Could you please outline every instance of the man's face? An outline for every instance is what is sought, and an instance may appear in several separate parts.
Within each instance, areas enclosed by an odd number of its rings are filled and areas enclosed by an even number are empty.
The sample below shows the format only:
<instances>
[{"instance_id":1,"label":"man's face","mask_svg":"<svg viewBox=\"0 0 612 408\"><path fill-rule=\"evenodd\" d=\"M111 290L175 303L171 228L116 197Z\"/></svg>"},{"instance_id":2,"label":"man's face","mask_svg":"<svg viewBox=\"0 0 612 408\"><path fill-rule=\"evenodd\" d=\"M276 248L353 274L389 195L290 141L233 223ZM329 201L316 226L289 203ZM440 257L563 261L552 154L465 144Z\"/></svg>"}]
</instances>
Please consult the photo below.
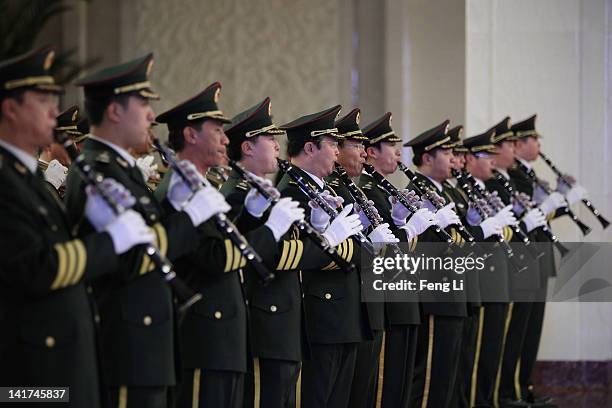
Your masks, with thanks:
<instances>
[{"instance_id":1,"label":"man's face","mask_svg":"<svg viewBox=\"0 0 612 408\"><path fill-rule=\"evenodd\" d=\"M495 165L500 168L505 169L509 168L514 162L514 153L515 155L514 146L514 142L506 140L496 145Z\"/></svg>"},{"instance_id":2,"label":"man's face","mask_svg":"<svg viewBox=\"0 0 612 408\"><path fill-rule=\"evenodd\" d=\"M307 143L313 143L313 149L309 158L314 165L315 172L314 174L321 178L329 176L333 171L339 154L338 141L334 138L327 136L322 136L319 142L319 147L317 148L316 144L312 142Z\"/></svg>"},{"instance_id":3,"label":"man's face","mask_svg":"<svg viewBox=\"0 0 612 408\"><path fill-rule=\"evenodd\" d=\"M350 177L356 177L361 174L365 160L367 156L365 150L363 142L354 139L350 139L343 142L339 149L339 154L338 161L345 169Z\"/></svg>"},{"instance_id":4,"label":"man's face","mask_svg":"<svg viewBox=\"0 0 612 408\"><path fill-rule=\"evenodd\" d=\"M243 143L250 143L251 147L252 158L258 163L263 173L268 174L274 173L278 170L277 159L280 154L280 147L278 142L273 135L260 135L253 141L247 141Z\"/></svg>"},{"instance_id":5,"label":"man's face","mask_svg":"<svg viewBox=\"0 0 612 408\"><path fill-rule=\"evenodd\" d=\"M147 144L150 136L150 128L155 116L148 99L143 98L136 96L130 96L125 107L117 102L112 102L118 104L119 125L124 136L124 147L133 149L139 151Z\"/></svg>"},{"instance_id":6,"label":"man's face","mask_svg":"<svg viewBox=\"0 0 612 408\"><path fill-rule=\"evenodd\" d=\"M491 154L487 153L478 153L475 155L470 155L468 162L468 171L474 176L484 181L488 180L492 177L493 173L492 172L495 166L495 156Z\"/></svg>"},{"instance_id":7,"label":"man's face","mask_svg":"<svg viewBox=\"0 0 612 408\"><path fill-rule=\"evenodd\" d=\"M386 176L395 172L397 168L397 162L401 160L401 153L399 145L395 142L384 142L384 141L379 144L379 149L373 148L371 153L377 157L373 157L376 166L382 174Z\"/></svg>"},{"instance_id":8,"label":"man's face","mask_svg":"<svg viewBox=\"0 0 612 408\"><path fill-rule=\"evenodd\" d=\"M223 128L223 123L217 120L211 119L213 120L207 120L202 123L200 131L195 133L196 141L196 147L198 151L198 155L202 161L202 164L207 167L226 165L228 161L226 147L229 143L229 140L226 135Z\"/></svg>"},{"instance_id":9,"label":"man's face","mask_svg":"<svg viewBox=\"0 0 612 408\"><path fill-rule=\"evenodd\" d=\"M58 143L53 142L50 146L50 154L52 159L56 159L57 160L63 165L67 167L70 165L70 159L64 147Z\"/></svg>"},{"instance_id":10,"label":"man's face","mask_svg":"<svg viewBox=\"0 0 612 408\"><path fill-rule=\"evenodd\" d=\"M37 150L49 145L53 142L54 129L56 126L56 118L59 113L58 108L58 99L57 95L51 93L28 90L23 93L23 99L21 103L14 99L7 99L3 101L3 106L11 107L5 112L6 120L12 121L19 130L19 138L22 145L30 150Z\"/></svg>"},{"instance_id":11,"label":"man's face","mask_svg":"<svg viewBox=\"0 0 612 408\"><path fill-rule=\"evenodd\" d=\"M431 155L432 160L431 164L433 173L435 179L439 180L443 180L447 179L451 177L451 170L454 164L454 157L452 149L438 149L435 155Z\"/></svg>"},{"instance_id":12,"label":"man's face","mask_svg":"<svg viewBox=\"0 0 612 408\"><path fill-rule=\"evenodd\" d=\"M528 161L533 161L537 159L540 151L540 143L537 137L528 136L518 139L516 143L516 153L520 155L523 158Z\"/></svg>"},{"instance_id":13,"label":"man's face","mask_svg":"<svg viewBox=\"0 0 612 408\"><path fill-rule=\"evenodd\" d=\"M466 160L465 157L465 153L461 152L453 152L453 159L452 164L453 162L453 167L455 170L462 171L465 165Z\"/></svg>"}]
</instances>

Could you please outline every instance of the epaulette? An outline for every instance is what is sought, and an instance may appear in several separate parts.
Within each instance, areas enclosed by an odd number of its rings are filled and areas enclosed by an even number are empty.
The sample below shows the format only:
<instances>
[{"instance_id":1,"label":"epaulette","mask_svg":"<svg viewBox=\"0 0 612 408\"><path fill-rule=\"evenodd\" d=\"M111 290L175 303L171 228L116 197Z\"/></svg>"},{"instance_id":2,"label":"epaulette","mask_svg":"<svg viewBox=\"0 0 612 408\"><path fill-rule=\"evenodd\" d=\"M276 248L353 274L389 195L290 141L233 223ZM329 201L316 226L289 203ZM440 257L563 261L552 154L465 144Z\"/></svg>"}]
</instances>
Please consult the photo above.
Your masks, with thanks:
<instances>
[{"instance_id":1,"label":"epaulette","mask_svg":"<svg viewBox=\"0 0 612 408\"><path fill-rule=\"evenodd\" d=\"M367 183L361 187L363 190L371 190L372 188L372 184L373 183L369 182Z\"/></svg>"},{"instance_id":2,"label":"epaulette","mask_svg":"<svg viewBox=\"0 0 612 408\"><path fill-rule=\"evenodd\" d=\"M110 156L108 152L109 151L102 151L95 159L96 162L108 164L110 163Z\"/></svg>"},{"instance_id":3,"label":"epaulette","mask_svg":"<svg viewBox=\"0 0 612 408\"><path fill-rule=\"evenodd\" d=\"M298 185L297 182L296 182L292 180L291 180L287 183L291 185L296 185L296 186Z\"/></svg>"},{"instance_id":4,"label":"epaulette","mask_svg":"<svg viewBox=\"0 0 612 408\"><path fill-rule=\"evenodd\" d=\"M130 167L129 163L124 159L119 156L117 156L116 159L117 162L121 167L126 168Z\"/></svg>"}]
</instances>

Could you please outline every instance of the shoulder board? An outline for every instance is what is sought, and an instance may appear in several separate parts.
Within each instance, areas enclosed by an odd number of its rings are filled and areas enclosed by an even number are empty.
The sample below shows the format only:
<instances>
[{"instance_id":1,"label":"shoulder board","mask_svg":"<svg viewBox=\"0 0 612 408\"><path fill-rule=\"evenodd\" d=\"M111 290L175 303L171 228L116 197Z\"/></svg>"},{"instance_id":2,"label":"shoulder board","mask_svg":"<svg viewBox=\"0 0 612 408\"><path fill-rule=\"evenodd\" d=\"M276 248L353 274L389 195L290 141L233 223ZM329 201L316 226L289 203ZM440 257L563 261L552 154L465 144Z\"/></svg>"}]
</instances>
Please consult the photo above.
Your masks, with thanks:
<instances>
[{"instance_id":1,"label":"shoulder board","mask_svg":"<svg viewBox=\"0 0 612 408\"><path fill-rule=\"evenodd\" d=\"M126 168L130 167L129 163L125 160L119 156L117 156L116 159L117 162L121 167Z\"/></svg>"},{"instance_id":2,"label":"shoulder board","mask_svg":"<svg viewBox=\"0 0 612 408\"><path fill-rule=\"evenodd\" d=\"M372 188L372 184L373 183L369 182L365 184L361 187L364 190L371 190Z\"/></svg>"},{"instance_id":3,"label":"shoulder board","mask_svg":"<svg viewBox=\"0 0 612 408\"><path fill-rule=\"evenodd\" d=\"M291 185L296 185L296 186L298 185L297 182L296 182L292 180L291 180L287 183Z\"/></svg>"},{"instance_id":4,"label":"shoulder board","mask_svg":"<svg viewBox=\"0 0 612 408\"><path fill-rule=\"evenodd\" d=\"M110 156L108 152L106 151L104 151L99 154L98 155L95 159L96 162L103 163L107 164L110 163Z\"/></svg>"},{"instance_id":5,"label":"shoulder board","mask_svg":"<svg viewBox=\"0 0 612 408\"><path fill-rule=\"evenodd\" d=\"M334 178L335 179L330 180L327 184L333 187L339 187L340 185L339 180Z\"/></svg>"}]
</instances>

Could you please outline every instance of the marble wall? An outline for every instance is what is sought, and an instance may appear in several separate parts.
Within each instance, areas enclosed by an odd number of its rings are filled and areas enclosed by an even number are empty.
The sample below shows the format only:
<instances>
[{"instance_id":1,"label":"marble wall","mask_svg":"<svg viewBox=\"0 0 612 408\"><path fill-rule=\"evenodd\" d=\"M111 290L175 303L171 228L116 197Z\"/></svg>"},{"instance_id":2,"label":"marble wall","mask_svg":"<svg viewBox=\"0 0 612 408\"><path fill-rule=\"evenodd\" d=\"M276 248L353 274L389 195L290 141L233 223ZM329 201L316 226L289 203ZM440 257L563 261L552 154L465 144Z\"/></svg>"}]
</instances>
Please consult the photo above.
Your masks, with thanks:
<instances>
[{"instance_id":1,"label":"marble wall","mask_svg":"<svg viewBox=\"0 0 612 408\"><path fill-rule=\"evenodd\" d=\"M544 136L542 143L543 151L565 171L575 175L589 191L593 200L605 214L612 215L611 138L609 123L609 75L612 71L608 50L610 0L518 0L510 2L501 0L467 0L466 71L466 129L468 135L482 132L508 114L516 121L538 112L538 129ZM612 305L605 303L553 303L548 307L539 358L547 360L604 360L612 358ZM585 239L570 221L563 219L553 222L554 231L565 241L611 242L612 230L603 232L595 219L583 207L576 213L595 228ZM554 176L543 163L538 163L539 174L554 182Z\"/></svg>"}]
</instances>

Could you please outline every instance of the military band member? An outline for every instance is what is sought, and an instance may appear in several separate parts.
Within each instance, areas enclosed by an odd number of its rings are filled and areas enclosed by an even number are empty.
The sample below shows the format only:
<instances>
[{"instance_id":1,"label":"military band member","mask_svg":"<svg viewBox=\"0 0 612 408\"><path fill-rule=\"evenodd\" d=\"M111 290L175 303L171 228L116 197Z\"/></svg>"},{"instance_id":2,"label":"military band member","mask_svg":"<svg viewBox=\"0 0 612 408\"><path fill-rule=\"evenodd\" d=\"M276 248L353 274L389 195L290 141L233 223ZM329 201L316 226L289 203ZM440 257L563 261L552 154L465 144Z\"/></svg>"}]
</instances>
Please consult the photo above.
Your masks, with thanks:
<instances>
[{"instance_id":1,"label":"military band member","mask_svg":"<svg viewBox=\"0 0 612 408\"><path fill-rule=\"evenodd\" d=\"M249 407L296 407L296 385L300 369L300 362L304 357L308 358L303 316L301 284L299 270L325 267L330 262L307 236L300 236L299 231L295 228L278 240L278 253L266 260L277 276L267 287L262 285L249 269L245 269L245 287L249 301L250 338L253 361L251 369L251 389L247 394ZM280 151L277 136L285 133L272 122L270 98L266 99L234 117L226 132L230 140L228 151L229 158L238 162L249 172L256 177L269 189L274 189L262 178L277 171L277 161ZM254 195L247 182L235 171L231 171L229 177L220 190L232 206L229 216L243 219L237 222L251 240L258 240L258 235L253 233L257 227L274 219L277 215L272 212L276 206L282 207L296 202L283 197L270 212L266 211L256 217L240 217L241 213L248 210L244 204L246 198Z\"/></svg>"},{"instance_id":2,"label":"military band member","mask_svg":"<svg viewBox=\"0 0 612 408\"><path fill-rule=\"evenodd\" d=\"M450 407L453 403L456 376L461 354L464 320L467 315L466 293L461 291L447 294L421 294L422 321L419 332L415 370L415 379L413 383L412 402L413 406L430 407ZM413 163L417 168L417 177L424 185L438 193L447 204L436 212L436 219L440 228L445 228L461 223L460 217L453 211L457 194L450 184L444 183L451 175L453 156L451 139L448 133L449 120L419 135L404 145L413 148ZM429 242L440 242L439 238L430 229L423 234L418 241ZM457 243L461 243L462 239L453 228L451 233ZM446 277L446 272L442 272L442 275Z\"/></svg>"},{"instance_id":3,"label":"military band member","mask_svg":"<svg viewBox=\"0 0 612 408\"><path fill-rule=\"evenodd\" d=\"M140 213L155 232L155 243L161 253L172 260L192 250L198 241L195 226L205 221L216 208L205 191L199 192L183 205L183 211L171 214L165 212L146 184L128 149L143 145L155 116L149 102L159 96L151 90L149 75L154 56L150 55L116 66L103 69L77 81L84 89L86 109L91 127L91 134L81 145L81 152L94 171L118 181L137 198L133 209ZM166 407L170 388L176 384L175 359L176 343L173 301L169 286L143 249L139 248L126 253L120 261L121 278L100 279L94 287L94 295L100 308L105 380L109 388L111 406L141 406ZM75 169L71 168L68 175L66 201L72 219L80 234L86 234L96 226L81 218L85 200L82 183ZM185 197L172 196L176 200L187 201Z\"/></svg>"},{"instance_id":4,"label":"military band member","mask_svg":"<svg viewBox=\"0 0 612 408\"><path fill-rule=\"evenodd\" d=\"M53 187L57 191L60 198L65 194L65 181L70 163L70 159L64 148L58 142L54 142L42 149L38 161L40 170L44 172L45 178ZM56 119L57 123L55 130L57 132L64 132L68 134L72 137L77 134L78 106L75 105L60 113Z\"/></svg>"},{"instance_id":5,"label":"military band member","mask_svg":"<svg viewBox=\"0 0 612 408\"><path fill-rule=\"evenodd\" d=\"M374 340L372 358L376 359L376 374L379 364L382 369L375 382L374 397L380 399L382 407L405 407L409 405L416 350L417 328L420 321L418 295L404 302L394 301L384 303L383 328L385 333L378 332ZM420 210L407 220L410 213L400 202L390 200L386 193L380 188L369 174L361 173L358 183L368 198L372 201L383 221L389 225L407 248L414 250L418 240L418 235L434 224L433 213L426 209ZM391 128L391 113L387 113L364 128L363 132L366 139L367 162L385 177L395 172L397 168L397 162L402 158L398 143L402 141ZM349 161L346 153L341 156L342 162ZM384 353L378 358L382 345ZM361 353L365 347L360 347Z\"/></svg>"},{"instance_id":6,"label":"military band member","mask_svg":"<svg viewBox=\"0 0 612 408\"><path fill-rule=\"evenodd\" d=\"M75 237L65 209L37 167L37 152L52 143L58 108L57 93L62 91L48 71L53 65L54 50L42 48L0 63L0 181L3 187L0 193L0 238L2 255L0 259L0 322L4 332L0 339L0 383L4 386L70 387L70 407L103 407L100 385L99 361L96 349L95 307L90 300L87 283L104 274L115 279L120 261L118 256L137 244L152 242L153 235L138 214L130 210L119 217L111 216L101 219L99 212L110 212L99 197L88 194L85 216L99 226L98 232ZM126 193L114 183L115 192Z\"/></svg>"},{"instance_id":7,"label":"military band member","mask_svg":"<svg viewBox=\"0 0 612 408\"><path fill-rule=\"evenodd\" d=\"M479 277L481 300L482 304L479 315L479 327L476 343L474 364L470 381L470 401L473 406L493 406L495 385L498 377L500 361L508 329L506 319L510 298L510 275L514 272L509 270L507 258L500 247L493 247L495 237L489 237L484 241L491 243L484 249L492 253ZM490 129L484 133L465 139L462 145L468 149L466 156L466 170L474 177L480 188L486 189L484 181L491 179L496 157L497 150L494 144L504 139L498 139L494 129ZM511 242L513 232L510 227L518 222L511 212L511 206L508 205L487 219L495 219L501 228L501 232L506 242ZM479 220L480 226L487 220ZM471 223L476 224L469 214ZM473 218L480 218L477 214Z\"/></svg>"},{"instance_id":8,"label":"military band member","mask_svg":"<svg viewBox=\"0 0 612 408\"><path fill-rule=\"evenodd\" d=\"M500 399L503 395L509 399L529 404L539 403L545 406L555 407L550 397L535 395L531 377L537 356L544 317L545 305L544 301L549 277L557 275L552 246L540 260L540 289L533 291L535 300L531 304L518 360L514 368L506 365L500 391ZM540 147L539 139L540 135L536 130L535 126L536 114L524 120L516 123L509 129L514 133L515 142L514 146L515 160L514 165L508 169L508 174L518 190L537 202L539 210L550 220L562 214L561 210L568 204L562 194L555 192L547 196L535 189L529 173L535 174L530 163L538 158ZM536 238L538 242L551 242L547 236L538 231ZM514 380L518 374L518 381Z\"/></svg>"},{"instance_id":9,"label":"military band member","mask_svg":"<svg viewBox=\"0 0 612 408\"><path fill-rule=\"evenodd\" d=\"M348 405L358 343L364 339L364 318L360 302L360 279L357 270L343 271L332 262L324 268L302 270L307 333L311 344L311 359L303 361L301 387L302 405L310 407L344 407ZM313 189L330 200L340 204L342 200L337 200L333 189L325 184L324 178L331 174L338 156L338 137L334 122L341 107L337 106L319 112L301 117L280 127L287 131L288 145L287 151L293 167ZM311 208L308 198L290 178L285 174L277 186L282 194L300 202L314 227L322 231L329 222L329 216L318 207ZM360 251L358 242L352 237L339 243L335 238L333 246L340 244L339 253L349 262L360 263ZM351 231L351 235L362 229L358 214L344 218L338 217L331 223L346 222L345 229ZM344 216L353 209L350 203L340 212Z\"/></svg>"}]
</instances>

